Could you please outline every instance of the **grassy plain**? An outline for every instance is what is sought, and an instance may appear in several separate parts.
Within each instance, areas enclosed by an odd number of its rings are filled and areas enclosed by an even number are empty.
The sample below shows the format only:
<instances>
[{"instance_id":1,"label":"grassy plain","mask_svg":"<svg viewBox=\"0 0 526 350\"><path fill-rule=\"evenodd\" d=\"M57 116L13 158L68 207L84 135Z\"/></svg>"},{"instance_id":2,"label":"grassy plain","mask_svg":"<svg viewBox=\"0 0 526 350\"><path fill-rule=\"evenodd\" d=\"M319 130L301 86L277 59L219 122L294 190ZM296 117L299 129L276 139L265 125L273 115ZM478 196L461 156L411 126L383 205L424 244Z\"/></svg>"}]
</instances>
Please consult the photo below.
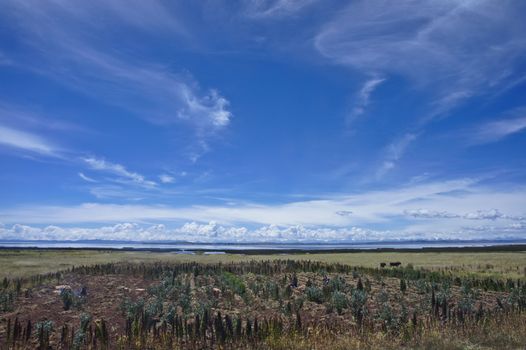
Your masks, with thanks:
<instances>
[{"instance_id":1,"label":"grassy plain","mask_svg":"<svg viewBox=\"0 0 526 350\"><path fill-rule=\"evenodd\" d=\"M153 262L157 261L170 262L198 262L202 263L235 262L258 260L290 259L319 261L323 262L348 264L353 266L378 267L381 262L399 261L404 265L411 264L417 268L452 271L456 274L475 274L482 276L504 278L526 278L526 251L516 252L381 252L294 254L253 255L233 254L210 255L200 254L178 254L170 252L92 250L25 250L0 250L0 278L7 277L23 277L62 270L75 266L99 264L111 262Z\"/></svg>"},{"instance_id":2,"label":"grassy plain","mask_svg":"<svg viewBox=\"0 0 526 350\"><path fill-rule=\"evenodd\" d=\"M526 251L512 251L370 252L274 254L178 254L174 252L99 250L46 250L16 249L0 250L0 278L9 277L0 285L0 348L49 348L107 349L111 348L144 349L186 348L293 349L520 349L526 341ZM33 275L68 269L73 266L86 266L77 270L45 277ZM402 262L402 268L375 269L382 262ZM155 264L136 265L137 263L165 262L170 265ZM15 278L35 276L21 281ZM255 264L242 262L261 261Z\"/></svg>"}]
</instances>

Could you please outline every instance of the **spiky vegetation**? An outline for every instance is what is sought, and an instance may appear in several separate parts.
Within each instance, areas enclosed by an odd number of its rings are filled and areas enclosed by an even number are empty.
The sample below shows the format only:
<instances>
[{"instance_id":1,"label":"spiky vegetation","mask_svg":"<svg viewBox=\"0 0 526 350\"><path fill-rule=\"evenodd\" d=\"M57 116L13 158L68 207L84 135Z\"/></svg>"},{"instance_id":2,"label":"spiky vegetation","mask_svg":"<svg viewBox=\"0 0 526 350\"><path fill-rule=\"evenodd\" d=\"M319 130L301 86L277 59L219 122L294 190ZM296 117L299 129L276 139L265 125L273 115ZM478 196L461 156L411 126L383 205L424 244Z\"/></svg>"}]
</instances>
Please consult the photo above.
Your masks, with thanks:
<instances>
[{"instance_id":1,"label":"spiky vegetation","mask_svg":"<svg viewBox=\"0 0 526 350\"><path fill-rule=\"evenodd\" d=\"M114 349L231 348L351 348L436 347L451 348L467 346L516 347L526 342L526 285L524 280L503 280L480 277L460 277L448 272L440 272L411 268L365 268L308 261L275 260L227 264L169 263L143 264L111 264L77 267L59 274L52 274L15 281L5 280L0 290L3 295L12 295L7 308L2 310L3 321L0 326L0 348ZM77 308L71 308L77 295L67 288L56 294L50 286L63 281L73 284L78 279L96 279L112 286L103 300L118 292L120 303L110 302L107 307L113 310L110 314L90 303L91 294L82 288L86 303ZM33 300L33 291L54 297L63 312L52 319L32 319L21 312L12 312L20 302ZM118 284L137 278L147 286L132 293L130 288Z\"/></svg>"}]
</instances>

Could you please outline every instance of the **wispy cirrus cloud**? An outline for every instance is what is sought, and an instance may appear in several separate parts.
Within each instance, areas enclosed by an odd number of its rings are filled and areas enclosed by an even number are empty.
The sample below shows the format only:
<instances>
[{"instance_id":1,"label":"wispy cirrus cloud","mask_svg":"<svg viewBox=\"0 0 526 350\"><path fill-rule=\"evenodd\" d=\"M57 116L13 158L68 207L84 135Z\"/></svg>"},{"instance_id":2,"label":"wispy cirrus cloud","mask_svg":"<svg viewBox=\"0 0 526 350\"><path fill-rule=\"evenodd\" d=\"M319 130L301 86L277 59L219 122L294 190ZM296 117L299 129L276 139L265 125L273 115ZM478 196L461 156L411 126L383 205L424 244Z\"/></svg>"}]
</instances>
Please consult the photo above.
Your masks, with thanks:
<instances>
[{"instance_id":1,"label":"wispy cirrus cloud","mask_svg":"<svg viewBox=\"0 0 526 350\"><path fill-rule=\"evenodd\" d=\"M387 79L378 77L374 77L367 80L363 85L359 91L357 95L355 104L350 113L347 119L347 123L351 123L359 117L365 113L366 109L370 103L370 98L375 89Z\"/></svg>"},{"instance_id":2,"label":"wispy cirrus cloud","mask_svg":"<svg viewBox=\"0 0 526 350\"><path fill-rule=\"evenodd\" d=\"M246 0L244 3L246 7L245 12L247 16L254 18L268 19L271 18L279 18L296 14L300 11L317 2L319 0Z\"/></svg>"},{"instance_id":3,"label":"wispy cirrus cloud","mask_svg":"<svg viewBox=\"0 0 526 350\"><path fill-rule=\"evenodd\" d=\"M108 182L108 179L97 180L81 172L77 172L79 177L90 184L99 184L89 191L98 198L116 198L114 197L137 199L137 194L130 190L128 185L140 186L145 190L155 189L157 183L147 179L139 173L130 171L123 165L111 162L99 157L92 156L88 157L80 156L81 152L77 150L66 148L51 141L47 132L68 131L76 131L81 130L74 125L58 121L53 123L47 123L45 118L39 118L39 115L29 111L0 105L0 120L8 121L12 124L19 124L41 129L39 133L22 129L0 124L0 147L17 156L32 156L56 158L67 164L75 166L81 165L90 169L117 175L117 178L109 180L113 185L109 187L102 182ZM121 186L114 186L116 181ZM10 119L5 116L14 117ZM107 192L104 196L100 194Z\"/></svg>"},{"instance_id":4,"label":"wispy cirrus cloud","mask_svg":"<svg viewBox=\"0 0 526 350\"><path fill-rule=\"evenodd\" d=\"M496 142L509 136L523 132L526 128L526 110L522 110L524 116L510 119L503 119L487 122L479 126L470 136L472 144L480 144Z\"/></svg>"},{"instance_id":5,"label":"wispy cirrus cloud","mask_svg":"<svg viewBox=\"0 0 526 350\"><path fill-rule=\"evenodd\" d=\"M88 182L93 183L97 183L98 181L86 175L82 172L79 172L78 174L80 178Z\"/></svg>"},{"instance_id":6,"label":"wispy cirrus cloud","mask_svg":"<svg viewBox=\"0 0 526 350\"><path fill-rule=\"evenodd\" d=\"M69 87L126 110L133 115L155 124L166 125L177 123L186 126L194 131L196 141L192 154L201 154L209 149L208 142L215 134L229 125L232 115L229 106L230 102L215 89L205 89L183 68L159 63L127 41L123 41L108 28L123 28L137 36L147 37L153 33L171 38L187 35L175 9L159 1L147 2L133 1L134 6L119 1L99 2L62 1L42 2L30 5L10 0L5 7L15 20L6 21L6 25L11 25L20 46L31 54L32 60L18 59L17 66L47 76ZM104 15L112 20L108 22L97 20ZM33 63L36 56L41 64L36 67ZM119 47L115 47L114 42L119 42Z\"/></svg>"},{"instance_id":7,"label":"wispy cirrus cloud","mask_svg":"<svg viewBox=\"0 0 526 350\"><path fill-rule=\"evenodd\" d=\"M61 157L61 150L50 141L38 135L28 132L5 126L0 125L0 145L16 151L21 151L34 153L45 156L52 157Z\"/></svg>"},{"instance_id":8,"label":"wispy cirrus cloud","mask_svg":"<svg viewBox=\"0 0 526 350\"><path fill-rule=\"evenodd\" d=\"M83 156L79 156L80 152L73 149L67 149L51 141L46 136L25 130L21 130L0 124L0 147L17 156L24 156L28 155L41 157L47 157L59 159L65 163L70 165L87 167L91 170L95 170L115 175L118 177L109 181L113 183L117 182L122 186L130 185L139 186L146 190L157 188L157 183L136 172L129 171L126 167L120 164L111 162L99 157L91 156L87 157ZM82 172L78 172L78 176L85 181L91 184L99 183L96 187L89 190L99 198L102 198L100 189L104 187L107 191L106 197L116 197L117 192L119 197L125 198L130 196L130 190L125 188L114 186L109 190L101 183L109 180L97 180L87 175ZM137 198L135 194L130 197ZM31 124L36 124L31 121Z\"/></svg>"},{"instance_id":9,"label":"wispy cirrus cloud","mask_svg":"<svg viewBox=\"0 0 526 350\"><path fill-rule=\"evenodd\" d=\"M105 99L112 96L107 102L122 107L155 124L168 125L175 123L185 123L193 128L201 140L222 129L230 123L233 114L228 109L230 102L216 90L203 91L197 82L187 75L172 73L169 68L154 64L136 63L83 46L77 46L74 52L66 53L64 58L79 69L64 76L57 72L62 82L81 89L88 94L102 94L97 96Z\"/></svg>"},{"instance_id":10,"label":"wispy cirrus cloud","mask_svg":"<svg viewBox=\"0 0 526 350\"><path fill-rule=\"evenodd\" d=\"M109 173L113 174L139 185L149 187L153 187L157 185L155 181L148 180L142 175L138 173L127 170L123 165L116 163L110 162L106 160L101 158L91 157L86 157L81 160L92 169Z\"/></svg>"},{"instance_id":11,"label":"wispy cirrus cloud","mask_svg":"<svg viewBox=\"0 0 526 350\"><path fill-rule=\"evenodd\" d=\"M320 54L336 63L357 71L389 77L402 77L412 85L412 92L421 92L422 102L428 107L407 129L412 131L406 135L419 135L432 120L449 115L454 108L476 96L498 93L521 81L520 73L521 61L526 56L526 25L519 13L526 11L526 5L520 2L506 1L497 3L493 1L419 1L358 0L350 3L332 20L325 24L314 38L314 45ZM479 140L495 140L523 129L524 120L518 119L493 124L494 130L479 133ZM403 152L394 152L399 156L386 156L377 173L381 175L394 168L397 159L401 157ZM405 136L390 143L388 149L400 144L410 145L406 140L413 139Z\"/></svg>"},{"instance_id":12,"label":"wispy cirrus cloud","mask_svg":"<svg viewBox=\"0 0 526 350\"><path fill-rule=\"evenodd\" d=\"M139 29L156 32L162 31L169 34L186 35L186 30L181 18L177 16L177 10L162 1L156 0L145 2L138 0L132 0L124 2L119 0L110 0L106 1L96 0L87 3L77 0L58 0L42 2L35 4L21 4L14 0L7 0L6 9L16 18L23 15L29 16L26 21L34 20L33 26L42 28L48 24L43 19L53 20L61 25L71 24L71 31L81 30L79 26L84 25L89 25L96 29L104 28L107 24L102 21L98 23L89 23L97 16L103 15L108 22L117 22L125 26L127 30ZM24 21L21 25L28 25ZM78 26L74 26L76 21Z\"/></svg>"},{"instance_id":13,"label":"wispy cirrus cloud","mask_svg":"<svg viewBox=\"0 0 526 350\"><path fill-rule=\"evenodd\" d=\"M0 101L0 122L8 126L15 126L19 128L31 128L40 130L64 132L66 131L73 132L87 132L88 129L67 121L54 114L52 118L47 113L13 104L7 103L4 101Z\"/></svg>"},{"instance_id":14,"label":"wispy cirrus cloud","mask_svg":"<svg viewBox=\"0 0 526 350\"><path fill-rule=\"evenodd\" d=\"M480 93L513 77L513 65L526 51L524 44L526 40L522 34L526 26L519 13L524 10L524 4L511 1L496 3L492 1L437 1L429 0L422 2L407 0L394 2L383 0L361 1L351 2L344 11L322 29L315 39L315 45L321 54L341 64L368 71L402 74L423 88L436 92L435 99L455 103L474 93Z\"/></svg>"},{"instance_id":15,"label":"wispy cirrus cloud","mask_svg":"<svg viewBox=\"0 0 526 350\"><path fill-rule=\"evenodd\" d=\"M386 175L388 172L395 168L397 163L406 151L412 142L416 140L418 135L414 133L407 133L403 135L403 136L389 144L386 148L384 152L384 157L380 165L375 172L377 180Z\"/></svg>"}]
</instances>

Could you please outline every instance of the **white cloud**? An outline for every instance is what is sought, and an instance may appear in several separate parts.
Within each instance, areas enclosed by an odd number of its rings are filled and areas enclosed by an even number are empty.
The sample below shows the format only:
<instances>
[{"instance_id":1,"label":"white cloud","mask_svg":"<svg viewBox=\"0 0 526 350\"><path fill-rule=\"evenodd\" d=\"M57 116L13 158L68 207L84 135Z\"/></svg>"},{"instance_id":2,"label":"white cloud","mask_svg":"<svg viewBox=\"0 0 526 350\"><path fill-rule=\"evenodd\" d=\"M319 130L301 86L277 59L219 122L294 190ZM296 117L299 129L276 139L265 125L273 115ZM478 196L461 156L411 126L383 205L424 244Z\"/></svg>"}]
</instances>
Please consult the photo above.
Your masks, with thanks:
<instances>
[{"instance_id":1,"label":"white cloud","mask_svg":"<svg viewBox=\"0 0 526 350\"><path fill-rule=\"evenodd\" d=\"M270 19L281 18L287 16L294 15L302 10L318 1L319 0L245 0L246 9L245 12L248 17Z\"/></svg>"},{"instance_id":2,"label":"white cloud","mask_svg":"<svg viewBox=\"0 0 526 350\"><path fill-rule=\"evenodd\" d=\"M476 220L486 219L493 220L503 217L503 215L499 210L495 209L490 209L492 210L479 210L475 212L466 214L464 217L467 219Z\"/></svg>"},{"instance_id":3,"label":"white cloud","mask_svg":"<svg viewBox=\"0 0 526 350\"><path fill-rule=\"evenodd\" d=\"M57 74L62 83L73 84L73 88L79 88L88 94L99 94L101 98L111 97L107 102L122 107L155 124L168 125L178 122L186 123L194 129L201 142L214 133L226 127L231 122L232 114L228 109L230 102L216 90L202 91L198 83L189 76L172 73L170 69L159 65L138 63L115 56L111 56L91 48L79 45L70 49L76 51L63 53L63 59L78 69L63 76L52 67L51 74ZM101 76L106 78L100 81Z\"/></svg>"},{"instance_id":4,"label":"white cloud","mask_svg":"<svg viewBox=\"0 0 526 350\"><path fill-rule=\"evenodd\" d=\"M167 184L175 182L175 178L173 176L166 174L161 174L160 176L159 174L159 179L162 183Z\"/></svg>"},{"instance_id":5,"label":"white cloud","mask_svg":"<svg viewBox=\"0 0 526 350\"><path fill-rule=\"evenodd\" d=\"M0 212L0 221L11 225L19 223L35 225L66 225L117 223L123 222L176 224L186 222L195 223L200 230L210 230L212 236L217 231L199 225L212 222L221 227L266 227L262 236L284 234L283 239L290 236L295 229L299 227L297 237L307 237L315 233L321 237L328 237L332 234L336 237L360 237L379 239L416 237L420 239L442 237L456 237L459 233L468 237L477 226L494 227L485 233L489 239L500 235L497 229L502 229L502 235L508 232L515 234L520 228L517 224L525 222L525 213L521 210L526 207L526 188L519 187L501 190L478 186L476 180L461 179L453 181L423 183L382 191L374 191L278 204L256 204L232 203L224 206L204 205L182 206L178 207L162 205L88 203L76 206L28 206L4 208Z\"/></svg>"},{"instance_id":6,"label":"white cloud","mask_svg":"<svg viewBox=\"0 0 526 350\"><path fill-rule=\"evenodd\" d=\"M382 163L379 167L376 172L376 178L378 179L382 177L390 171L396 167L396 164L403 155L408 147L417 137L417 135L413 133L406 133L400 138L388 145L385 151L385 156Z\"/></svg>"},{"instance_id":7,"label":"white cloud","mask_svg":"<svg viewBox=\"0 0 526 350\"><path fill-rule=\"evenodd\" d=\"M435 211L426 209L418 208L420 209L405 210L403 214L408 215L417 218L456 218L460 217L458 214L450 213L446 211Z\"/></svg>"},{"instance_id":8,"label":"white cloud","mask_svg":"<svg viewBox=\"0 0 526 350\"><path fill-rule=\"evenodd\" d=\"M314 200L294 202L274 205L236 204L223 207L213 206L176 207L153 205L86 204L70 207L44 206L11 208L0 210L0 221L13 226L0 228L0 236L4 239L95 239L170 240L219 241L355 241L377 240L501 238L522 238L526 233L526 216L519 209L526 207L526 188L515 188L504 192L477 186L477 181L466 179L446 182L420 184L383 191L373 191ZM113 223L117 224L92 229L72 226L84 223ZM168 223L187 222L178 228L170 229L165 226L153 225L145 226L145 222ZM46 224L52 225L44 228L17 224L22 222L39 225ZM55 226L67 223L67 229ZM491 203L492 208L484 208L485 203ZM473 225L474 220L481 224ZM390 230L380 229L387 226Z\"/></svg>"},{"instance_id":9,"label":"white cloud","mask_svg":"<svg viewBox=\"0 0 526 350\"><path fill-rule=\"evenodd\" d=\"M112 183L106 184L98 184L89 188L89 193L94 196L98 199L112 199L125 200L129 202L136 202L142 200L146 198L151 198L158 194L158 192L152 193L152 190L161 190L157 187L145 186L125 186L129 183L123 184L121 182L116 184Z\"/></svg>"},{"instance_id":10,"label":"white cloud","mask_svg":"<svg viewBox=\"0 0 526 350\"><path fill-rule=\"evenodd\" d=\"M472 136L472 142L476 144L495 142L500 140L508 136L524 131L526 128L526 116L517 118L493 121L487 123L479 127ZM523 109L523 113L526 113Z\"/></svg>"},{"instance_id":11,"label":"white cloud","mask_svg":"<svg viewBox=\"0 0 526 350\"><path fill-rule=\"evenodd\" d=\"M518 217L514 216L506 215L502 213L497 209L492 209L488 210L478 210L475 212L468 213L463 216L467 219L474 220L494 220L503 218L507 219L516 220L523 220L523 217Z\"/></svg>"},{"instance_id":12,"label":"white cloud","mask_svg":"<svg viewBox=\"0 0 526 350\"><path fill-rule=\"evenodd\" d=\"M496 209L482 210L478 210L474 212L464 213L466 214L453 213L446 211L436 211L423 208L419 208L417 209L405 210L403 214L417 218L449 219L458 218L462 218L470 220L493 220L502 219L514 221L522 221L526 220L525 216L509 215L503 214L500 210Z\"/></svg>"},{"instance_id":13,"label":"white cloud","mask_svg":"<svg viewBox=\"0 0 526 350\"><path fill-rule=\"evenodd\" d=\"M215 89L202 89L188 72L174 73L173 64L160 64L140 54L135 45L128 51L124 40L118 51L112 42L120 39L110 35L116 28L129 29L130 35L150 35L152 31L157 35L167 39L187 35L170 7L159 1L106 2L98 1L87 3L80 1L39 2L30 6L16 1L8 2L10 12L16 20L17 28L10 28L18 34L19 44L31 52L32 62L18 61L19 66L57 80L61 83L111 104L118 106L152 123L166 125L182 123L194 130L196 143L194 152L203 153L207 148L209 139L229 124L232 117L228 100ZM32 64L35 59L39 60L39 66ZM101 16L112 20L100 21Z\"/></svg>"},{"instance_id":14,"label":"white cloud","mask_svg":"<svg viewBox=\"0 0 526 350\"><path fill-rule=\"evenodd\" d=\"M108 172L114 174L131 181L134 183L145 186L150 187L156 186L155 182L148 180L142 175L138 173L127 170L123 165L115 163L110 162L103 159L92 157L81 158L89 167L95 170L103 171Z\"/></svg>"},{"instance_id":15,"label":"white cloud","mask_svg":"<svg viewBox=\"0 0 526 350\"><path fill-rule=\"evenodd\" d=\"M523 3L511 1L498 2L490 1L440 1L430 0L420 1L358 0L351 3L334 20L327 24L315 38L315 45L321 54L337 62L360 70L399 74L409 78L419 86L436 91L437 100L443 105L454 105L466 98L514 78L513 66L526 51L524 32L526 27L521 15L525 8Z\"/></svg>"},{"instance_id":16,"label":"white cloud","mask_svg":"<svg viewBox=\"0 0 526 350\"><path fill-rule=\"evenodd\" d=\"M43 130L77 132L85 132L89 130L76 124L71 123L61 119L60 117L55 114L51 118L40 111L27 108L0 101L0 121L3 121L7 125L15 125L19 128L25 129L26 128L33 128Z\"/></svg>"},{"instance_id":17,"label":"white cloud","mask_svg":"<svg viewBox=\"0 0 526 350\"><path fill-rule=\"evenodd\" d=\"M0 125L0 145L6 146L13 149L32 152L47 156L55 157L59 157L59 149L49 141L37 135L27 132Z\"/></svg>"},{"instance_id":18,"label":"white cloud","mask_svg":"<svg viewBox=\"0 0 526 350\"><path fill-rule=\"evenodd\" d=\"M428 108L415 124L414 128L419 132L434 118L448 115L451 110L472 97L487 94L498 93L516 84L518 68L526 52L526 24L521 15L526 9L525 3L514 1L495 2L490 0L470 1L357 0L352 2L332 20L324 26L314 38L314 45L320 54L336 63L361 72L402 77L413 84L411 92L419 91ZM493 125L496 129L481 133L484 140L495 140L523 129L524 119ZM377 171L377 177L381 177L396 166L397 157L387 157ZM364 110L358 105L354 113L359 115Z\"/></svg>"},{"instance_id":19,"label":"white cloud","mask_svg":"<svg viewBox=\"0 0 526 350\"><path fill-rule=\"evenodd\" d=\"M147 226L134 223L120 223L113 225L93 228L63 227L52 225L43 228L17 224L7 227L0 226L0 240L119 240L142 241L180 241L203 242L342 242L393 241L423 240L496 239L522 239L526 230L526 223L502 226L481 226L465 227L453 232L446 232L438 230L429 231L401 230L373 230L359 227L335 228L325 227L311 228L300 225L288 226L268 225L253 229L249 229L243 226L227 226L218 224L214 222L205 223L187 222L181 226L171 229L161 224Z\"/></svg>"},{"instance_id":20,"label":"white cloud","mask_svg":"<svg viewBox=\"0 0 526 350\"><path fill-rule=\"evenodd\" d=\"M138 0L129 0L125 1L113 0L108 1L98 0L89 2L91 6L87 6L82 0L78 1L60 0L62 8L68 8L68 11L75 11L78 13L83 10L85 11L83 15L85 19L89 20L90 16L95 16L102 11L110 15L113 15L115 19L128 24L133 27L141 28L147 31L156 31L160 30L170 33L176 33L182 35L186 35L186 30L181 22L175 15L174 11L167 6L165 2L157 0L144 1Z\"/></svg>"},{"instance_id":21,"label":"white cloud","mask_svg":"<svg viewBox=\"0 0 526 350\"><path fill-rule=\"evenodd\" d=\"M347 120L350 123L363 114L364 114L367 107L370 103L370 97L376 88L386 80L383 78L373 77L365 82L359 92L357 96L355 105L352 110Z\"/></svg>"},{"instance_id":22,"label":"white cloud","mask_svg":"<svg viewBox=\"0 0 526 350\"><path fill-rule=\"evenodd\" d=\"M84 173L80 172L78 173L79 177L88 182L94 183L98 182L96 180L92 178L87 176Z\"/></svg>"}]
</instances>

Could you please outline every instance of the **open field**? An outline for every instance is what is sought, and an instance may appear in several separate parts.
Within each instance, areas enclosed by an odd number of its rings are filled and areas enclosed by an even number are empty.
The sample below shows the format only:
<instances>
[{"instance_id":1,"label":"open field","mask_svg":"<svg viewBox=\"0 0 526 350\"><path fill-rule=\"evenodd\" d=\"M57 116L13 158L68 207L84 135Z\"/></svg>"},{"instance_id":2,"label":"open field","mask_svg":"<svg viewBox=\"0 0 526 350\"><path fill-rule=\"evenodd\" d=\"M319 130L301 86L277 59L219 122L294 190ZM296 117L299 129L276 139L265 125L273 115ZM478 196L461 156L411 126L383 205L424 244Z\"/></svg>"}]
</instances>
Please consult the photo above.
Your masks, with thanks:
<instances>
[{"instance_id":1,"label":"open field","mask_svg":"<svg viewBox=\"0 0 526 350\"><path fill-rule=\"evenodd\" d=\"M522 349L526 343L526 252L373 252L245 255L241 254L179 254L172 252L101 250L58 250L0 249L0 349L145 349L200 349L204 348L273 349L395 349L400 348L465 349ZM401 267L390 267L389 262L401 262Z\"/></svg>"},{"instance_id":2,"label":"open field","mask_svg":"<svg viewBox=\"0 0 526 350\"><path fill-rule=\"evenodd\" d=\"M386 253L380 252L338 253L254 255L231 254L217 255L208 255L200 254L190 255L165 252L95 250L21 250L0 250L0 278L7 277L21 277L67 269L73 266L108 263L113 262L132 262L136 263L161 261L166 262L196 262L205 263L255 261L265 260L282 259L309 260L330 263L337 263L348 264L352 266L378 267L381 262L399 261L404 266L411 264L416 268L423 268L433 270L448 270L460 274L468 274L472 273L482 276L491 276L499 278L526 278L526 251L520 252L417 252Z\"/></svg>"},{"instance_id":3,"label":"open field","mask_svg":"<svg viewBox=\"0 0 526 350\"><path fill-rule=\"evenodd\" d=\"M483 349L521 349L526 341L526 279L505 279L465 273L450 269L443 262L434 270L416 267L359 267L335 262L327 263L305 259L283 260L281 256L211 256L165 255L164 259L182 259L187 261L144 262L145 256L120 252L116 255L104 252L112 258L132 257L142 263L122 262L77 267L65 272L14 279L4 279L0 286L0 349L201 349L205 348L222 349L376 349L380 348ZM305 257L323 259L345 259L352 255L311 254ZM494 257L499 269L509 268L510 261ZM382 255L381 259L400 258L404 255ZM199 258L208 259L206 264L192 261ZM47 251L49 259L60 253ZM226 262L235 258L246 261ZM98 259L109 257L101 254Z\"/></svg>"}]
</instances>

